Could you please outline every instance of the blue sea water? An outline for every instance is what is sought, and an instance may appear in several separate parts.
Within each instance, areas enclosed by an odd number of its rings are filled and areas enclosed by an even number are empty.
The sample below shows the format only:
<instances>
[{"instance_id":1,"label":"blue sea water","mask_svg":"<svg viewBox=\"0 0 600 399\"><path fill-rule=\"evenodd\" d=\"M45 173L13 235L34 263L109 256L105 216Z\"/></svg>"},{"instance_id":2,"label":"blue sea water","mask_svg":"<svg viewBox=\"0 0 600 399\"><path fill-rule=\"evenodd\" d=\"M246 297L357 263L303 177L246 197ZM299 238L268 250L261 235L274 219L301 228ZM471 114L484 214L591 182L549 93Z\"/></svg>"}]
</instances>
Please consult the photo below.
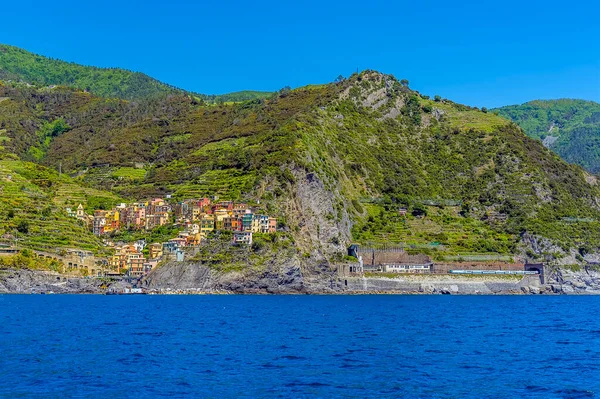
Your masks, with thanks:
<instances>
[{"instance_id":1,"label":"blue sea water","mask_svg":"<svg viewBox=\"0 0 600 399\"><path fill-rule=\"evenodd\" d=\"M91 397L114 398L163 397L235 398L366 397L447 398L591 398L600 396L600 297L488 296L70 296L54 295L12 296L0 296L0 397Z\"/></svg>"}]
</instances>

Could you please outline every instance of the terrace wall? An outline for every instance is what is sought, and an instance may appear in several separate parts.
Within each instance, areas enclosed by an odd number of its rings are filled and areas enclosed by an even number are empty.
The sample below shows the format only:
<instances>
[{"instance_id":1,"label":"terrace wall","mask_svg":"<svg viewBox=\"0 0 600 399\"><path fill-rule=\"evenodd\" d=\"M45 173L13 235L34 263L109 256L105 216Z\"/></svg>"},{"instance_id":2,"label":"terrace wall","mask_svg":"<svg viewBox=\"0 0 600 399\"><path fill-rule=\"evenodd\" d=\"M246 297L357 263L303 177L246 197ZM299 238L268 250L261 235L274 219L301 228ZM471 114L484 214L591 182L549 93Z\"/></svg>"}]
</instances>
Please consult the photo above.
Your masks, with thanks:
<instances>
[{"instance_id":1,"label":"terrace wall","mask_svg":"<svg viewBox=\"0 0 600 399\"><path fill-rule=\"evenodd\" d=\"M431 262L429 256L421 254L415 255L410 255L402 249L386 249L382 250L370 249L364 249L360 248L357 253L362 257L363 263L366 266L373 266L391 264L426 264Z\"/></svg>"}]
</instances>

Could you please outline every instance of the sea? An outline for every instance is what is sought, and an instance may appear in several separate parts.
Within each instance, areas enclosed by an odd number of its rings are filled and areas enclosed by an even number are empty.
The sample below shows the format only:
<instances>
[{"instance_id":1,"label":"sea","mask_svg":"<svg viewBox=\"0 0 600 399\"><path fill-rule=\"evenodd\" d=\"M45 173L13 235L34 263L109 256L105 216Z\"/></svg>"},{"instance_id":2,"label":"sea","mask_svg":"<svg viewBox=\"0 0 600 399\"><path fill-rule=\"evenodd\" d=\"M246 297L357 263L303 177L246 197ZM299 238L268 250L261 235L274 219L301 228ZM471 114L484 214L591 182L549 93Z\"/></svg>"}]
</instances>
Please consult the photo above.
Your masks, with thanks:
<instances>
[{"instance_id":1,"label":"sea","mask_svg":"<svg viewBox=\"0 0 600 399\"><path fill-rule=\"evenodd\" d=\"M120 296L82 295L0 295L0 397L19 398L439 398L600 398L600 297L588 296L415 296L393 295L343 296L162 296L142 295Z\"/></svg>"}]
</instances>

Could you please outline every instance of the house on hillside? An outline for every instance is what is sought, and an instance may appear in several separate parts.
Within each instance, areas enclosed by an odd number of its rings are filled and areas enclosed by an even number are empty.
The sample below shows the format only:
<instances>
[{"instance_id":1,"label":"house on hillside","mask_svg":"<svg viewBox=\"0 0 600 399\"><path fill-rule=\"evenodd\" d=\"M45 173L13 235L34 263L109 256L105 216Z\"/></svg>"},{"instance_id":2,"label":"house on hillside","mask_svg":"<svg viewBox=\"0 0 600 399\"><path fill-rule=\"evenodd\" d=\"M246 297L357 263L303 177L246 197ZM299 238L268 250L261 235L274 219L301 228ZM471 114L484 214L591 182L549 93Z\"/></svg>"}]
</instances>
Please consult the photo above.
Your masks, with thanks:
<instances>
[{"instance_id":1,"label":"house on hillside","mask_svg":"<svg viewBox=\"0 0 600 399\"><path fill-rule=\"evenodd\" d=\"M256 232L264 233L268 233L269 229L269 216L265 215L256 215L256 218L258 222L258 231Z\"/></svg>"},{"instance_id":2,"label":"house on hillside","mask_svg":"<svg viewBox=\"0 0 600 399\"><path fill-rule=\"evenodd\" d=\"M141 277L144 273L144 265L146 261L144 257L141 253L129 253L127 259L127 265L128 275L136 277Z\"/></svg>"},{"instance_id":3,"label":"house on hillside","mask_svg":"<svg viewBox=\"0 0 600 399\"><path fill-rule=\"evenodd\" d=\"M167 241L162 244L162 251L163 255L167 255L175 253L175 252L177 248L176 243L172 241Z\"/></svg>"},{"instance_id":4,"label":"house on hillside","mask_svg":"<svg viewBox=\"0 0 600 399\"><path fill-rule=\"evenodd\" d=\"M105 231L106 219L106 211L102 210L97 210L94 212L93 221L93 234L99 236L103 235Z\"/></svg>"},{"instance_id":5,"label":"house on hillside","mask_svg":"<svg viewBox=\"0 0 600 399\"><path fill-rule=\"evenodd\" d=\"M242 228L242 218L234 215L235 216L229 216L224 218L223 221L223 227L225 230L234 231L240 231Z\"/></svg>"},{"instance_id":6,"label":"house on hillside","mask_svg":"<svg viewBox=\"0 0 600 399\"><path fill-rule=\"evenodd\" d=\"M205 215L200 219L200 234L204 237L206 237L208 233L212 232L215 228L215 219L213 216Z\"/></svg>"},{"instance_id":7,"label":"house on hillside","mask_svg":"<svg viewBox=\"0 0 600 399\"><path fill-rule=\"evenodd\" d=\"M269 217L268 226L268 233L275 233L277 230L277 219L273 217Z\"/></svg>"},{"instance_id":8,"label":"house on hillside","mask_svg":"<svg viewBox=\"0 0 600 399\"><path fill-rule=\"evenodd\" d=\"M252 244L252 234L254 234L250 231L235 231L233 235L233 244L236 245L246 245L248 246Z\"/></svg>"},{"instance_id":9,"label":"house on hillside","mask_svg":"<svg viewBox=\"0 0 600 399\"><path fill-rule=\"evenodd\" d=\"M254 216L251 210L247 209L245 212L242 216L242 231L252 231L253 223Z\"/></svg>"},{"instance_id":10,"label":"house on hillside","mask_svg":"<svg viewBox=\"0 0 600 399\"><path fill-rule=\"evenodd\" d=\"M153 243L149 245L149 258L152 259L157 259L161 257L163 253L163 245L160 243Z\"/></svg>"}]
</instances>

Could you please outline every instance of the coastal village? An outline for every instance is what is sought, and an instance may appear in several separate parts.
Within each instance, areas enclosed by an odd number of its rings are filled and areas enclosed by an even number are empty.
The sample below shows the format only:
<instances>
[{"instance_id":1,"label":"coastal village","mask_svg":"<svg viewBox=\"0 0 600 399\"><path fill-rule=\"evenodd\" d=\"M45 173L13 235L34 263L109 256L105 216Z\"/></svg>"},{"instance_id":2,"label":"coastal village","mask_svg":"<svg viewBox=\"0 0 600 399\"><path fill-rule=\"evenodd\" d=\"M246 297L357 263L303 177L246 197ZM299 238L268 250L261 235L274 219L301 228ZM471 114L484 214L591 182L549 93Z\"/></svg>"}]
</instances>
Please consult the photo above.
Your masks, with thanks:
<instances>
[{"instance_id":1,"label":"coastal village","mask_svg":"<svg viewBox=\"0 0 600 399\"><path fill-rule=\"evenodd\" d=\"M218 201L218 197L197 199L173 202L168 198L155 198L145 202L123 203L109 210L95 210L93 215L87 214L81 204L75 209L69 208L65 209L68 215L81 221L96 235L103 238L105 245L114 250L114 254L104 262L95 258L90 251L69 251L61 260L70 269L79 270L88 275L126 275L132 277L141 277L157 266L160 261L170 260L183 261L187 250L199 247L207 242L208 235L217 231L228 231L232 233L232 245L250 247L253 241L253 234L258 233L268 234L277 232L277 218L259 213L246 203L230 201ZM113 239L114 235L124 231L149 231L168 224L181 227L178 236L165 242L147 242L143 239L130 243L119 242Z\"/></svg>"},{"instance_id":2,"label":"coastal village","mask_svg":"<svg viewBox=\"0 0 600 399\"><path fill-rule=\"evenodd\" d=\"M38 256L54 259L62 263L65 272L71 272L88 276L118 276L137 279L147 274L160 263L168 261L182 262L195 254L200 247L210 245L211 233L226 232L231 236L230 245L249 249L253 242L253 234L272 234L277 232L277 218L263 214L257 208L243 202L221 201L216 197L175 201L168 196L164 198L154 198L147 201L120 204L110 209L97 209L91 214L86 213L82 203L75 209L65 208L68 216L79 220L97 236L101 238L112 254L107 258L96 257L93 252L77 249L63 250L61 254L36 252ZM339 268L338 272L341 276L364 275L369 273L386 274L503 274L518 275L537 274L543 280L543 265L518 261L452 261L434 262L432 258L424 254L409 254L402 245L389 247L371 248L353 244L348 249L348 257L357 260ZM122 233L133 233L150 232L162 226L171 227L177 236L162 242L149 242L144 238L136 240L122 240ZM16 249L8 247L0 250L7 253ZM401 216L406 216L406 209L402 208L399 212Z\"/></svg>"},{"instance_id":3,"label":"coastal village","mask_svg":"<svg viewBox=\"0 0 600 399\"><path fill-rule=\"evenodd\" d=\"M67 215L78 220L103 241L110 255L98 258L93 252L80 249L63 249L57 252L32 251L38 256L59 261L63 272L92 277L111 277L129 279L140 279L163 262L181 262L192 259L204 248L214 245L223 246L230 239L230 245L243 250L251 250L254 234L273 234L277 232L277 218L261 213L259 206L252 206L245 202L221 201L216 197L175 201L169 196L128 204L122 203L110 209L98 209L89 215L81 203L76 209L65 208ZM545 280L544 263L533 264L518 256L504 257L482 254L435 260L426 254L402 244L392 244L372 246L353 244L347 250L347 256L344 261L334 266L339 276L347 282L346 278L370 276L386 276L404 274L483 275L514 275L519 276L536 275L543 284ZM19 249L8 245L0 246L0 255L16 254ZM406 209L402 208L398 210L401 217L406 217ZM149 237L164 237L159 239Z\"/></svg>"}]
</instances>

